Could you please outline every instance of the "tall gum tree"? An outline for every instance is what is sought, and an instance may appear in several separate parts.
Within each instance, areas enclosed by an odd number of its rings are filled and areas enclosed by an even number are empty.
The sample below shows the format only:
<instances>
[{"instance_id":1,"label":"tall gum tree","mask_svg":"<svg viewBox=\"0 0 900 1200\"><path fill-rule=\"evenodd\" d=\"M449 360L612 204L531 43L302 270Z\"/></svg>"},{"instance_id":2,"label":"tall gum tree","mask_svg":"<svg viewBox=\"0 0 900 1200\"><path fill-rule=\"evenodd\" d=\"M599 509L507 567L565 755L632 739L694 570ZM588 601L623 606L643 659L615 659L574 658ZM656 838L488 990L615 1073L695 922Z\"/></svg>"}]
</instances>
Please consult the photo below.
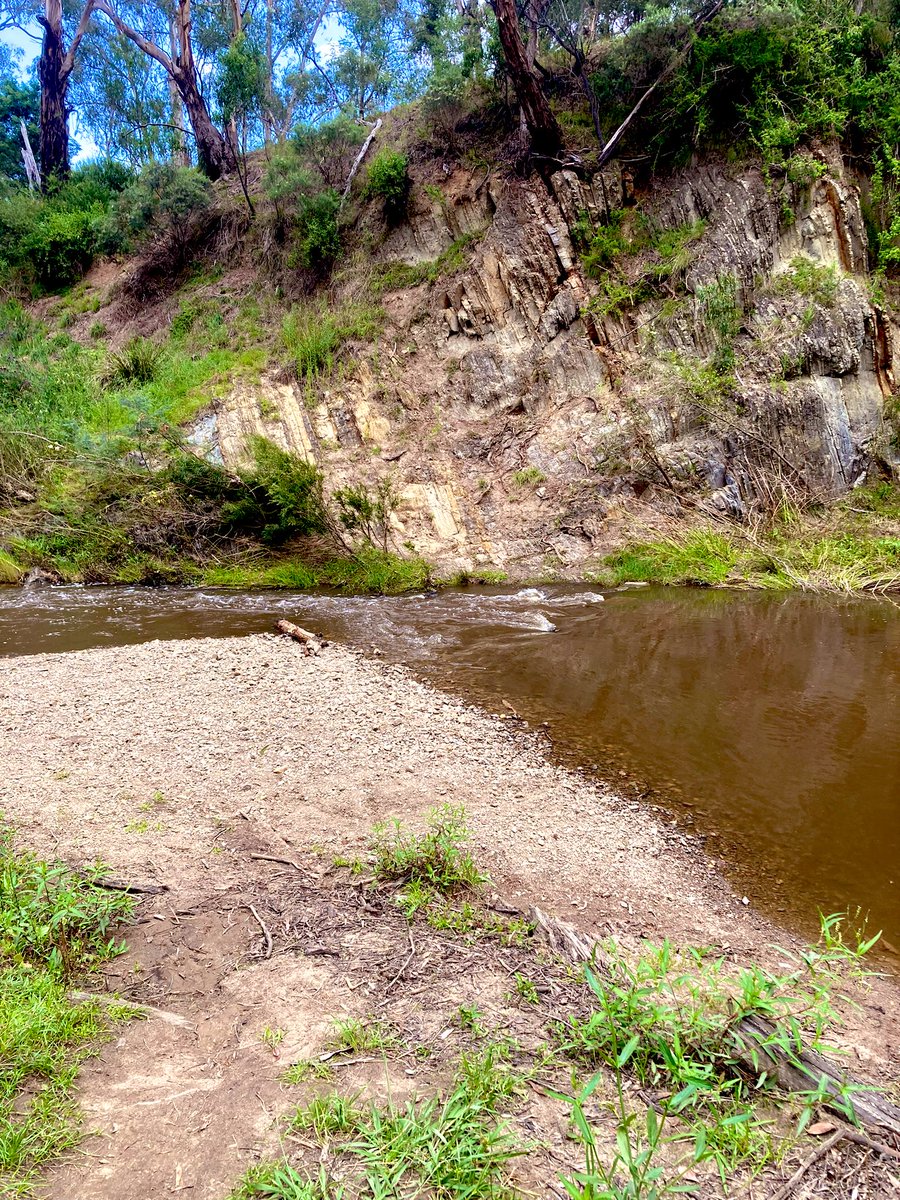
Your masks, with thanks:
<instances>
[{"instance_id":1,"label":"tall gum tree","mask_svg":"<svg viewBox=\"0 0 900 1200\"><path fill-rule=\"evenodd\" d=\"M209 178L214 180L237 169L237 156L232 140L223 135L213 121L200 85L200 78L193 51L191 9L189 0L178 0L172 19L171 54L167 52L149 38L125 22L108 0L93 0L95 10L104 14L112 23L119 33L130 40L165 69L177 90L194 134L200 168Z\"/></svg>"},{"instance_id":2,"label":"tall gum tree","mask_svg":"<svg viewBox=\"0 0 900 1200\"><path fill-rule=\"evenodd\" d=\"M38 75L40 86L40 129L39 150L42 184L45 189L55 180L65 179L70 173L67 93L79 46L88 28L96 0L87 0L81 12L77 28L70 44L66 47L61 0L44 0L43 11L35 16L43 31L42 46L38 66Z\"/></svg>"},{"instance_id":3,"label":"tall gum tree","mask_svg":"<svg viewBox=\"0 0 900 1200\"><path fill-rule=\"evenodd\" d=\"M522 36L515 0L490 0L497 20L498 32L506 67L517 95L529 136L531 151L540 158L555 159L560 155L563 144L562 132L529 58Z\"/></svg>"}]
</instances>

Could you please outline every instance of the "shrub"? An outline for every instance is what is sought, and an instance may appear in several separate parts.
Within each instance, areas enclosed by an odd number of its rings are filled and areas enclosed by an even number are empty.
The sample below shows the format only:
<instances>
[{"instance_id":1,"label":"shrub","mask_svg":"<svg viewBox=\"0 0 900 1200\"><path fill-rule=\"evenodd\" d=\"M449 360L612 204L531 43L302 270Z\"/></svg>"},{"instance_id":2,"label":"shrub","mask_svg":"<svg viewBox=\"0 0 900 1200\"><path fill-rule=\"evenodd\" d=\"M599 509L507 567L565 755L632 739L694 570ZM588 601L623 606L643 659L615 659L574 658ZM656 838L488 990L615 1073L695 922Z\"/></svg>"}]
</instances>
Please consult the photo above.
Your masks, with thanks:
<instances>
[{"instance_id":1,"label":"shrub","mask_svg":"<svg viewBox=\"0 0 900 1200\"><path fill-rule=\"evenodd\" d=\"M151 163L120 195L104 226L104 246L107 251L126 251L143 240L153 237L167 237L177 252L183 252L191 239L190 220L208 208L211 198L210 182L197 170L168 163Z\"/></svg>"},{"instance_id":2,"label":"shrub","mask_svg":"<svg viewBox=\"0 0 900 1200\"><path fill-rule=\"evenodd\" d=\"M263 510L268 518L261 532L263 540L271 543L281 541L290 536L322 535L329 531L328 516L324 497L322 473L313 465L297 455L281 449L263 437L255 436L251 442L256 466L247 481L261 496Z\"/></svg>"},{"instance_id":3,"label":"shrub","mask_svg":"<svg viewBox=\"0 0 900 1200\"><path fill-rule=\"evenodd\" d=\"M389 148L383 148L374 157L368 169L367 175L366 196L382 198L386 215L393 219L399 218L406 210L410 188L407 156Z\"/></svg>"},{"instance_id":4,"label":"shrub","mask_svg":"<svg viewBox=\"0 0 900 1200\"><path fill-rule=\"evenodd\" d=\"M324 190L317 186L309 170L303 165L296 150L289 149L272 158L263 181L264 190L275 208L277 234L280 239L296 238L291 264L315 270L326 269L338 254L340 247L340 232L337 219L340 207L340 197L336 189L327 186Z\"/></svg>"},{"instance_id":5,"label":"shrub","mask_svg":"<svg viewBox=\"0 0 900 1200\"><path fill-rule=\"evenodd\" d=\"M343 189L359 148L367 135L363 126L342 114L333 120L314 127L306 125L297 126L292 134L292 143L302 162L316 172L326 188L338 190Z\"/></svg>"}]
</instances>

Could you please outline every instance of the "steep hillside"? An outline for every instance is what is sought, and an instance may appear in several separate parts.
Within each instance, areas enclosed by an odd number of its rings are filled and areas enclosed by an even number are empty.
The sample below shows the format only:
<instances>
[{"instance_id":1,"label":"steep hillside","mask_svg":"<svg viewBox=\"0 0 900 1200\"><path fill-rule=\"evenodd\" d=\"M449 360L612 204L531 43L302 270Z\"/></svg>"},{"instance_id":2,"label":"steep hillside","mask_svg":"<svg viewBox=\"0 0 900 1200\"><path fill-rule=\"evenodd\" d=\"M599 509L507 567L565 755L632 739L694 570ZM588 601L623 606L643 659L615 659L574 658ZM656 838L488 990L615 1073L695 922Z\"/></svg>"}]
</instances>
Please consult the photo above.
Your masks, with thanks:
<instances>
[{"instance_id":1,"label":"steep hillside","mask_svg":"<svg viewBox=\"0 0 900 1200\"><path fill-rule=\"evenodd\" d=\"M179 442L172 423L180 424L188 452L238 478L251 470L262 438L321 470L325 495L357 489L383 506L351 529L382 550L423 558L439 576L648 578L886 587L900 577L893 353L896 321L870 280L860 180L848 172L836 145L793 156L790 170L774 177L755 162L710 158L674 172L644 178L619 165L590 176L572 169L527 179L473 151L442 156L413 143L409 157L409 192L401 218L362 191L345 213L345 253L327 282L296 265L278 235L276 215L256 179L257 221L249 222L237 189L220 186L215 206L203 220L181 230L178 256L170 233L138 258L99 265L65 297L37 301L30 311L103 362L141 336L167 355L167 376L153 385L167 404L149 449L131 440L120 447L138 478L80 502L104 509L144 554L124 568L46 541L59 524L59 507L23 488L2 521L13 576L32 565L88 578L202 578L210 582L309 583L310 573L272 572L272 561L321 560L322 549L287 536L274 549L219 525L212 543L184 514L197 500L196 488L154 514L133 501ZM382 136L410 145L409 122L400 118ZM419 568L390 578L387 587L421 583Z\"/></svg>"}]
</instances>

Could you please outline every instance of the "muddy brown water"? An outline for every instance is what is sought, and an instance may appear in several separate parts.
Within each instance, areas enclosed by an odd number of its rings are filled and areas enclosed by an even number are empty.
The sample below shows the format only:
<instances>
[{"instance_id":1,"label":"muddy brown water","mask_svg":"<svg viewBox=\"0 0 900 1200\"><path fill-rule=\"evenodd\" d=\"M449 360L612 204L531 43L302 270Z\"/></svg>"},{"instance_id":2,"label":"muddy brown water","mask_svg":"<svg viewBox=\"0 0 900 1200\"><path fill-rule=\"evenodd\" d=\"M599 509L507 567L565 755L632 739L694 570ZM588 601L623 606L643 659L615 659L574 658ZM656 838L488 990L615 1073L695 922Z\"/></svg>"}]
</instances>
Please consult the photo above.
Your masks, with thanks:
<instances>
[{"instance_id":1,"label":"muddy brown water","mask_svg":"<svg viewBox=\"0 0 900 1200\"><path fill-rule=\"evenodd\" d=\"M440 685L508 714L508 705L533 725L544 723L556 750L654 804L705 840L705 847L754 905L808 932L818 912L860 907L895 947L900 940L900 607L878 600L667 589L636 589L610 593L556 586L537 589L482 589L376 599L281 593L89 588L0 589L0 655L19 655L160 639L238 635L270 629L275 618L286 616L337 640L377 649Z\"/></svg>"}]
</instances>

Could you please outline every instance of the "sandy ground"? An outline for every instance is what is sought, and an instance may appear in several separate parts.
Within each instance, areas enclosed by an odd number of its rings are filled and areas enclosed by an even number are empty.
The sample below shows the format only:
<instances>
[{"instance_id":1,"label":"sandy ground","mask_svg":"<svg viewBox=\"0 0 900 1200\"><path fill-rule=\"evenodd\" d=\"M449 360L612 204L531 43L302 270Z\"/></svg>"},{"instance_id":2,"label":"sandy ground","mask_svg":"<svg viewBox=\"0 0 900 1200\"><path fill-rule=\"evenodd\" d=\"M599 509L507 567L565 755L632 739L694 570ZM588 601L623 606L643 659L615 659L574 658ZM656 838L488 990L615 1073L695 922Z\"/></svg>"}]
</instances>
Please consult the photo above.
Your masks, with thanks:
<instances>
[{"instance_id":1,"label":"sandy ground","mask_svg":"<svg viewBox=\"0 0 900 1200\"><path fill-rule=\"evenodd\" d=\"M83 1103L93 1137L66 1163L49 1174L44 1194L56 1200L150 1200L184 1191L193 1200L222 1198L249 1163L278 1144L274 1118L299 1100L277 1080L285 1064L323 1049L334 1016L379 1012L403 1027L406 1043L438 1047L429 1067L431 1087L460 1039L451 1019L457 1005L476 999L499 1012L523 1042L540 1038L539 1019L509 1004L509 979L517 968L516 952L464 947L428 931L410 959L405 924L349 882L335 886L334 856L361 853L374 823L394 815L417 824L430 807L446 802L465 805L479 861L492 875L491 896L508 909L540 905L596 937L615 936L631 946L641 937L722 946L740 962L790 940L743 903L679 828L549 762L539 736L429 688L403 671L333 645L314 658L290 641L261 637L160 643L0 661L0 808L28 846L74 863L101 857L118 880L166 889L144 898L128 956L115 962L106 986L157 1006L164 1015L128 1025L84 1076ZM842 1034L860 1071L884 1080L896 1074L892 1047L900 1043L900 1014L892 988L883 986L867 997ZM419 1060L400 1060L391 1070L350 1067L340 1081L403 1095L422 1073ZM564 1143L563 1119L536 1096L526 1117L541 1135ZM275 951L268 959L251 903L274 935ZM263 1041L266 1028L283 1035L275 1048ZM546 990L569 1002L551 977ZM545 1180L559 1173L549 1156Z\"/></svg>"}]
</instances>

